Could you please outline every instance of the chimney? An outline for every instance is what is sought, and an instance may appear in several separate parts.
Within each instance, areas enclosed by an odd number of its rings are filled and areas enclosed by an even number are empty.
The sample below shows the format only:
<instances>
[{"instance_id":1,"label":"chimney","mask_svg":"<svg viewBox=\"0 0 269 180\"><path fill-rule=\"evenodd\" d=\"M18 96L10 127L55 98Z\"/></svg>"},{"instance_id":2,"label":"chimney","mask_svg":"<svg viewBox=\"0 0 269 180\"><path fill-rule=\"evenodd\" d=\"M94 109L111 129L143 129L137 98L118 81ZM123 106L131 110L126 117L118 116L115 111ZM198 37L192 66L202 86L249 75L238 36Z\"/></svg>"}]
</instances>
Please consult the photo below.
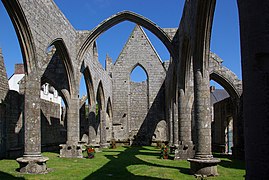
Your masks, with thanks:
<instances>
[{"instance_id":1,"label":"chimney","mask_svg":"<svg viewBox=\"0 0 269 180\"><path fill-rule=\"evenodd\" d=\"M105 68L109 75L112 76L113 61L111 57L110 58L108 54L106 54L106 58L105 63L106 61L106 67Z\"/></svg>"},{"instance_id":2,"label":"chimney","mask_svg":"<svg viewBox=\"0 0 269 180\"><path fill-rule=\"evenodd\" d=\"M15 70L14 74L25 74L24 67L24 65L22 64L15 64Z\"/></svg>"},{"instance_id":3,"label":"chimney","mask_svg":"<svg viewBox=\"0 0 269 180\"><path fill-rule=\"evenodd\" d=\"M215 86L210 86L210 91L212 94L215 90Z\"/></svg>"}]
</instances>

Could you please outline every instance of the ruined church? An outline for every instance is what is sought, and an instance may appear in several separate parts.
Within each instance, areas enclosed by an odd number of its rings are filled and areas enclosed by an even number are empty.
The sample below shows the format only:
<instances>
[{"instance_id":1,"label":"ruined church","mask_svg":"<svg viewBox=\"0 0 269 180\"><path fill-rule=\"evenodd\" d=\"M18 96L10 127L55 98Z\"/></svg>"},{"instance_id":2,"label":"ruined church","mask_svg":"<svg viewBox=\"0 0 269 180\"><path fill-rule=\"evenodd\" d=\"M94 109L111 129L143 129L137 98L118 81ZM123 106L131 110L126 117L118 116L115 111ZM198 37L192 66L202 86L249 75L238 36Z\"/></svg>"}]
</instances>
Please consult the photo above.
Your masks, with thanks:
<instances>
[{"instance_id":1,"label":"ruined church","mask_svg":"<svg viewBox=\"0 0 269 180\"><path fill-rule=\"evenodd\" d=\"M17 33L23 56L23 65L16 65L14 75L8 80L5 71L4 56L0 50L0 157L15 158L20 165L20 173L43 173L47 171L47 158L41 155L41 151L59 150L60 157L73 158L82 158L82 145L88 144L104 148L108 147L111 141L124 145L155 145L159 142L168 142L173 151L176 160L189 160L192 174L209 175L217 175L217 164L221 161L212 155L212 151L231 154L236 158L246 158L246 176L249 180L254 177L265 177L268 169L268 158L262 155L268 153L268 146L265 142L268 138L267 106L268 46L268 28L264 20L256 21L267 7L261 4L253 6L256 2L252 0L238 2L240 19L243 73L243 82L232 72L222 64L222 59L210 51L210 41L212 21L214 16L215 0L199 1L186 1L179 28L161 28L147 18L133 12L125 11L113 15L91 30L76 30L52 0L34 2L21 0L2 0ZM99 63L96 39L105 31L123 21L129 21L136 24L118 58L114 61L107 55L105 68ZM160 58L143 29L144 27L158 37L170 53L170 59L165 61ZM146 73L146 80L141 82L133 82L129 76L138 66ZM85 80L87 92L85 96L79 97L81 77ZM210 80L214 80L225 88L225 93L210 86ZM256 14L249 13L253 7ZM37 19L34 12L39 12ZM260 97L253 97L254 92ZM263 0L264 5L269 3Z\"/></svg>"}]
</instances>

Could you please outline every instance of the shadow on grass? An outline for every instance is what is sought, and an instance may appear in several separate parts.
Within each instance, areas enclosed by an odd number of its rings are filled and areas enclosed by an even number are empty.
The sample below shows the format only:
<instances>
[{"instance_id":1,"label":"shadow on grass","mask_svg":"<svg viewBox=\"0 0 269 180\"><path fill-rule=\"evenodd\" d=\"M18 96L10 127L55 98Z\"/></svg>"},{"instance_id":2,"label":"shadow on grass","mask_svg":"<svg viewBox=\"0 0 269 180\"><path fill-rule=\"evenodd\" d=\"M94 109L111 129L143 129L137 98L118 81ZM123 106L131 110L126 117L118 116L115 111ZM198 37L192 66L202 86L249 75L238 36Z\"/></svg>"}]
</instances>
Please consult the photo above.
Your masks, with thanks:
<instances>
[{"instance_id":1,"label":"shadow on grass","mask_svg":"<svg viewBox=\"0 0 269 180\"><path fill-rule=\"evenodd\" d=\"M237 160L231 160L233 161L225 160L220 160L222 161L218 164L221 166L227 168L240 169L245 170L245 163L243 161Z\"/></svg>"},{"instance_id":2,"label":"shadow on grass","mask_svg":"<svg viewBox=\"0 0 269 180\"><path fill-rule=\"evenodd\" d=\"M14 180L12 179L19 180L24 180L25 178L20 177L16 177L7 173L0 171L0 179L7 180Z\"/></svg>"},{"instance_id":3,"label":"shadow on grass","mask_svg":"<svg viewBox=\"0 0 269 180\"><path fill-rule=\"evenodd\" d=\"M227 154L225 154L213 153L213 156L216 158L221 158L232 159L232 156Z\"/></svg>"},{"instance_id":4,"label":"shadow on grass","mask_svg":"<svg viewBox=\"0 0 269 180\"><path fill-rule=\"evenodd\" d=\"M221 162L218 164L221 166L227 168L240 169L245 170L245 162L243 160L239 160L235 159L230 155L220 154L214 154L214 157L217 158L221 158ZM230 160L225 160L225 159L229 159Z\"/></svg>"},{"instance_id":5,"label":"shadow on grass","mask_svg":"<svg viewBox=\"0 0 269 180\"><path fill-rule=\"evenodd\" d=\"M141 150L143 150L147 151L149 150L142 147L126 147L128 148L120 153L121 154L115 155L106 155L104 156L110 160L110 161L101 168L91 174L87 177L84 179L118 179L145 179L154 180L163 179L161 178L146 176L136 175L128 171L127 167L133 165L145 165L151 167L170 168L177 169L182 173L190 175L189 170L190 169L185 168L181 168L169 166L150 163L142 160L136 157L136 155L157 156L161 155L156 151L157 152L141 152ZM143 170L141 170L142 172L143 174Z\"/></svg>"}]
</instances>

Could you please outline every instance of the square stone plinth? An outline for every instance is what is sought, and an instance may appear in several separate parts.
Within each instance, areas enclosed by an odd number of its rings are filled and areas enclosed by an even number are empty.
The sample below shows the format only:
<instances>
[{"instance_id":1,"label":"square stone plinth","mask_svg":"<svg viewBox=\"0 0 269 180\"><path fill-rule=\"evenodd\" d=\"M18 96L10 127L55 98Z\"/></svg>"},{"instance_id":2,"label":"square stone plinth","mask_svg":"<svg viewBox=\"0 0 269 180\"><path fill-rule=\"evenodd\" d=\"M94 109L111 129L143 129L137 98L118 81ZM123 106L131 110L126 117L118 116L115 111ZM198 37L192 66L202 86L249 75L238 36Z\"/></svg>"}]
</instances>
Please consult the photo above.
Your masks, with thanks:
<instances>
[{"instance_id":1,"label":"square stone plinth","mask_svg":"<svg viewBox=\"0 0 269 180\"><path fill-rule=\"evenodd\" d=\"M16 160L20 165L19 171L22 173L37 174L44 174L48 172L47 169L46 163L49 159L50 158L40 156L38 157L30 157L26 156L26 157L17 158Z\"/></svg>"},{"instance_id":2,"label":"square stone plinth","mask_svg":"<svg viewBox=\"0 0 269 180\"><path fill-rule=\"evenodd\" d=\"M193 158L195 153L194 146L192 143L184 143L186 144L179 145L175 151L175 158L173 159L178 160L186 160L190 158Z\"/></svg>"},{"instance_id":3,"label":"square stone plinth","mask_svg":"<svg viewBox=\"0 0 269 180\"><path fill-rule=\"evenodd\" d=\"M220 161L221 160L216 158L204 159L198 159L192 158L194 159L188 159L189 163L190 161L191 173L198 177L216 176L218 175L217 169L217 165Z\"/></svg>"},{"instance_id":4,"label":"square stone plinth","mask_svg":"<svg viewBox=\"0 0 269 180\"><path fill-rule=\"evenodd\" d=\"M82 145L80 144L69 145L67 144L61 144L60 147L61 148L60 151L60 157L69 158L83 158L82 149Z\"/></svg>"}]
</instances>

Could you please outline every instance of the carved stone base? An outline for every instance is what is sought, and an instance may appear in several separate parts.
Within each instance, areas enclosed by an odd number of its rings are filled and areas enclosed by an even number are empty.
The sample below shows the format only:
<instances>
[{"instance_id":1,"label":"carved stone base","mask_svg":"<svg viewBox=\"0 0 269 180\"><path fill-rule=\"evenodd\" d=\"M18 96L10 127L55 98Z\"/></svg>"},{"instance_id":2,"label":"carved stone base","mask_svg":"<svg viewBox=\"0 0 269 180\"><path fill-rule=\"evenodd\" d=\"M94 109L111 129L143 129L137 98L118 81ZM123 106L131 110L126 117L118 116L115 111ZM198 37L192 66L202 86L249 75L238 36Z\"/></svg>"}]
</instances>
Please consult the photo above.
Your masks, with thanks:
<instances>
[{"instance_id":1,"label":"carved stone base","mask_svg":"<svg viewBox=\"0 0 269 180\"><path fill-rule=\"evenodd\" d=\"M217 169L217 165L220 161L220 160L215 158L207 159L198 159L192 158L194 159L188 159L189 163L190 161L191 173L198 177L216 176L218 175Z\"/></svg>"},{"instance_id":2,"label":"carved stone base","mask_svg":"<svg viewBox=\"0 0 269 180\"><path fill-rule=\"evenodd\" d=\"M38 157L32 156L34 157L28 156L30 157L27 156L19 158L16 159L17 161L20 165L19 171L22 173L37 174L43 174L48 172L47 169L46 163L49 159L50 158L40 156Z\"/></svg>"},{"instance_id":3,"label":"carved stone base","mask_svg":"<svg viewBox=\"0 0 269 180\"><path fill-rule=\"evenodd\" d=\"M60 148L60 157L69 158L83 158L82 149L82 145L78 144L74 145L62 144L60 146L61 150Z\"/></svg>"},{"instance_id":4,"label":"carved stone base","mask_svg":"<svg viewBox=\"0 0 269 180\"><path fill-rule=\"evenodd\" d=\"M178 160L186 160L190 158L193 158L195 153L194 146L192 142L185 142L187 143L182 143L179 145L178 146L176 150L175 151L175 158L173 159Z\"/></svg>"}]
</instances>

